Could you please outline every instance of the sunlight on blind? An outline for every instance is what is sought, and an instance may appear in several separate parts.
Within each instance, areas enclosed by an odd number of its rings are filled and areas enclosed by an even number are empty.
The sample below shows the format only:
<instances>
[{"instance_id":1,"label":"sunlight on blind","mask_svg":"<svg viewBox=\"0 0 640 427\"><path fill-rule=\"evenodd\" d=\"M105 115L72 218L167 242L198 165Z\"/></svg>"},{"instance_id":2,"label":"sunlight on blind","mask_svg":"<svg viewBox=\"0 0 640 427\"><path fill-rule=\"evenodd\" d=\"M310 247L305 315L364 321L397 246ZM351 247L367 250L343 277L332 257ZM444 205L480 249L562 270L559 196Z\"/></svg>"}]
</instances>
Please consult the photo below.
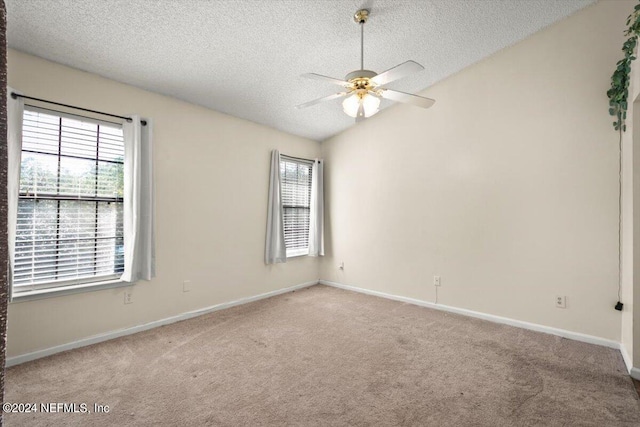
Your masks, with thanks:
<instances>
[{"instance_id":1,"label":"sunlight on blind","mask_svg":"<svg viewBox=\"0 0 640 427\"><path fill-rule=\"evenodd\" d=\"M308 249L309 240L309 229L310 207L312 164L308 162L301 162L282 157L280 166L282 193L282 200L284 212L285 244L287 251Z\"/></svg>"},{"instance_id":2,"label":"sunlight on blind","mask_svg":"<svg viewBox=\"0 0 640 427\"><path fill-rule=\"evenodd\" d=\"M16 259L14 273L14 288L17 291L103 280L122 274L124 263L123 238L123 172L124 150L122 127L117 124L70 118L37 110L24 110L23 139L16 242Z\"/></svg>"}]
</instances>

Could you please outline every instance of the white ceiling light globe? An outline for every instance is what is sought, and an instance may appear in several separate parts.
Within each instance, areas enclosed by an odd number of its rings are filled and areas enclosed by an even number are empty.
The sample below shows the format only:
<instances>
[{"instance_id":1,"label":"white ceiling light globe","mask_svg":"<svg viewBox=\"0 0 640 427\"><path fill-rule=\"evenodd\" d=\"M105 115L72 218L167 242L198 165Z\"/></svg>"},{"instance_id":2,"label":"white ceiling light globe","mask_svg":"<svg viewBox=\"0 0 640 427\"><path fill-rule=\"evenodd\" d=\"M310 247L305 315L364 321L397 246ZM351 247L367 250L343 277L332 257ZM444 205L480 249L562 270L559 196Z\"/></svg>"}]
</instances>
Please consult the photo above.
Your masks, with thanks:
<instances>
[{"instance_id":1,"label":"white ceiling light globe","mask_svg":"<svg viewBox=\"0 0 640 427\"><path fill-rule=\"evenodd\" d=\"M358 94L353 94L345 99L342 104L344 112L349 116L354 118L357 117L357 112L359 107L360 101Z\"/></svg>"},{"instance_id":2,"label":"white ceiling light globe","mask_svg":"<svg viewBox=\"0 0 640 427\"><path fill-rule=\"evenodd\" d=\"M380 102L381 102L379 97L370 94L364 96L362 101L364 105L364 109L365 117L369 117L377 113L379 108Z\"/></svg>"},{"instance_id":3,"label":"white ceiling light globe","mask_svg":"<svg viewBox=\"0 0 640 427\"><path fill-rule=\"evenodd\" d=\"M356 118L360 104L361 102L363 105L365 117L369 117L377 113L380 105L380 99L376 96L369 94L364 94L361 99L360 94L353 94L345 99L342 104L344 112L351 117Z\"/></svg>"}]
</instances>

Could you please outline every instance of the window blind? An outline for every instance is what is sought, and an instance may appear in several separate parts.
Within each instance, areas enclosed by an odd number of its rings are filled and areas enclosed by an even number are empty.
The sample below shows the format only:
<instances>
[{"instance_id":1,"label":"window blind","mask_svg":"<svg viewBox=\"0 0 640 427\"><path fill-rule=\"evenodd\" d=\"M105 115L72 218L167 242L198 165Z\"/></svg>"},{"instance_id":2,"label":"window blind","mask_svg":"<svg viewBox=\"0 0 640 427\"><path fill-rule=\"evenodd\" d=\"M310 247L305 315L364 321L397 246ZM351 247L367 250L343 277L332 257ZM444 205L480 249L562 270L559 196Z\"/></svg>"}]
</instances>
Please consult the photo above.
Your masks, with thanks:
<instances>
[{"instance_id":1,"label":"window blind","mask_svg":"<svg viewBox=\"0 0 640 427\"><path fill-rule=\"evenodd\" d=\"M291 256L302 255L308 253L309 235L310 202L311 194L312 163L309 161L296 160L281 156L280 168L281 180L282 199L284 214L285 244L287 251L287 256Z\"/></svg>"},{"instance_id":2,"label":"window blind","mask_svg":"<svg viewBox=\"0 0 640 427\"><path fill-rule=\"evenodd\" d=\"M29 107L24 110L20 186L16 238L16 250L13 287L15 292L34 289L106 280L120 276L124 268L123 231L123 175L124 145L121 125Z\"/></svg>"}]
</instances>

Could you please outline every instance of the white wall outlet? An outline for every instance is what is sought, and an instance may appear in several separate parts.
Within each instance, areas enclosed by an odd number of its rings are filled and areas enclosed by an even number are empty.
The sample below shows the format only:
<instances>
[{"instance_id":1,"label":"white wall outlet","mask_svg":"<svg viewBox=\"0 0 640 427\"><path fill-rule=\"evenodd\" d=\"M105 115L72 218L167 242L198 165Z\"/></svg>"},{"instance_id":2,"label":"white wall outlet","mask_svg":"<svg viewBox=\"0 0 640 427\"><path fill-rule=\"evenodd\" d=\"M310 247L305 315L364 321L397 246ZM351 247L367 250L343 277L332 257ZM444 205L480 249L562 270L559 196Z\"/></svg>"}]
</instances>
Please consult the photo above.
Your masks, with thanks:
<instances>
[{"instance_id":1,"label":"white wall outlet","mask_svg":"<svg viewBox=\"0 0 640 427\"><path fill-rule=\"evenodd\" d=\"M133 303L132 294L132 290L130 289L125 289L124 294L124 304L129 304Z\"/></svg>"},{"instance_id":2,"label":"white wall outlet","mask_svg":"<svg viewBox=\"0 0 640 427\"><path fill-rule=\"evenodd\" d=\"M433 277L433 284L436 286L441 286L441 277L436 275L434 276Z\"/></svg>"},{"instance_id":3,"label":"white wall outlet","mask_svg":"<svg viewBox=\"0 0 640 427\"><path fill-rule=\"evenodd\" d=\"M340 270L344 270L344 262L340 262L339 267Z\"/></svg>"},{"instance_id":4,"label":"white wall outlet","mask_svg":"<svg viewBox=\"0 0 640 427\"><path fill-rule=\"evenodd\" d=\"M189 280L184 280L183 283L183 292L190 292L191 290L191 281Z\"/></svg>"},{"instance_id":5,"label":"white wall outlet","mask_svg":"<svg viewBox=\"0 0 640 427\"><path fill-rule=\"evenodd\" d=\"M566 308L566 296L556 296L555 301L555 306L558 308Z\"/></svg>"}]
</instances>

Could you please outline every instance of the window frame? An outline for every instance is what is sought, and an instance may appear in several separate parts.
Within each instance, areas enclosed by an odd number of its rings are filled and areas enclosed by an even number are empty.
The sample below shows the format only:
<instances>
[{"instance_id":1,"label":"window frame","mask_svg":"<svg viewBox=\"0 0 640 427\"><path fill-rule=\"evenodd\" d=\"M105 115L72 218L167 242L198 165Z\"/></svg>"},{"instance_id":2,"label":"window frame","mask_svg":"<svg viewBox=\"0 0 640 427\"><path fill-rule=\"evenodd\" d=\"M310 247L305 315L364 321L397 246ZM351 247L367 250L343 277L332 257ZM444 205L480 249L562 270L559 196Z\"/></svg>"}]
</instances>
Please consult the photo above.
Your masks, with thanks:
<instances>
[{"instance_id":1,"label":"window frame","mask_svg":"<svg viewBox=\"0 0 640 427\"><path fill-rule=\"evenodd\" d=\"M116 272L111 274L96 275L78 279L77 278L64 280L43 281L29 284L15 285L12 280L11 286L12 302L18 302L77 293L118 287L131 286L131 284L120 279L122 272ZM123 122L110 121L29 104L24 104L24 112L40 112L58 117L112 127L122 127ZM27 193L19 192L18 203L22 200L48 200L60 202L65 201L80 201L95 202L97 207L100 202L110 202L124 203L124 193L121 197L104 197L96 195L91 197L57 195L53 197L50 193L42 198L31 196ZM64 157L74 158L74 156L62 156L58 147L57 159ZM21 151L21 166L24 152L39 153L23 149ZM105 160L85 158L89 160L95 160L96 164ZM22 173L18 184L22 185ZM98 126L96 134L100 135L100 130ZM44 152L39 154L56 155ZM124 170L124 153L122 165ZM112 163L120 163L113 161L106 161ZM121 244L124 245L124 236ZM58 187L55 192L60 192ZM98 238L96 229L96 240ZM116 233L116 242L118 238ZM96 227L98 223L96 219Z\"/></svg>"},{"instance_id":2,"label":"window frame","mask_svg":"<svg viewBox=\"0 0 640 427\"><path fill-rule=\"evenodd\" d=\"M310 172L309 181L309 207L293 205L285 205L283 201L283 216L284 214L284 210L288 208L298 209L302 208L307 209L310 216L311 200L311 188L313 180L313 168L314 160L310 159L301 158L280 154L280 169L283 161L300 164L307 165L310 167L309 172ZM285 241L286 255L287 259L305 256L308 256L309 250L308 242L305 248L291 248L286 247L286 228L285 230ZM283 183L283 177L280 173L281 187ZM308 233L308 226L307 228L307 235Z\"/></svg>"}]
</instances>

